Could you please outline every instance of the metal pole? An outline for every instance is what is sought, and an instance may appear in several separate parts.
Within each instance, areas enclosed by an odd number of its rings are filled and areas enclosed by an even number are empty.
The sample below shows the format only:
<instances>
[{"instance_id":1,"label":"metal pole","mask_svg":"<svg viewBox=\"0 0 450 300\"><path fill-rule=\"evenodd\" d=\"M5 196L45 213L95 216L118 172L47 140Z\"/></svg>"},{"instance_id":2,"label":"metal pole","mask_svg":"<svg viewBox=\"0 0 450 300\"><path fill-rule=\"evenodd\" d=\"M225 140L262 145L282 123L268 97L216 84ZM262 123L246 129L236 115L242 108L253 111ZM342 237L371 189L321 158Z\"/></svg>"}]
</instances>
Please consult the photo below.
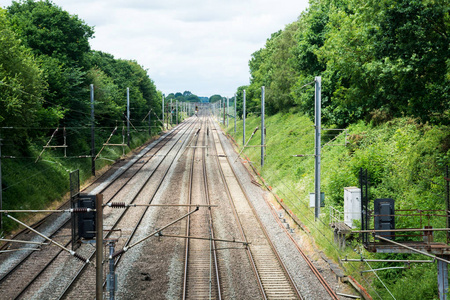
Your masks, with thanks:
<instances>
[{"instance_id":1,"label":"metal pole","mask_svg":"<svg viewBox=\"0 0 450 300\"><path fill-rule=\"evenodd\" d=\"M172 97L170 100L170 125L174 124L173 123L173 110Z\"/></svg>"},{"instance_id":2,"label":"metal pole","mask_svg":"<svg viewBox=\"0 0 450 300\"><path fill-rule=\"evenodd\" d=\"M227 123L227 128L229 125L229 97L227 97L227 108L226 113L227 113L226 117Z\"/></svg>"},{"instance_id":3,"label":"metal pole","mask_svg":"<svg viewBox=\"0 0 450 300\"><path fill-rule=\"evenodd\" d=\"M168 103L168 107L166 113L167 114L166 119L166 126L167 124L166 128L169 129L169 114L170 108Z\"/></svg>"},{"instance_id":4,"label":"metal pole","mask_svg":"<svg viewBox=\"0 0 450 300\"><path fill-rule=\"evenodd\" d=\"M164 93L163 95L163 131L164 129Z\"/></svg>"},{"instance_id":5,"label":"metal pole","mask_svg":"<svg viewBox=\"0 0 450 300\"><path fill-rule=\"evenodd\" d=\"M237 116L237 106L236 108L237 98L235 93L234 98L234 132L236 135L236 123L237 121L236 122Z\"/></svg>"},{"instance_id":6,"label":"metal pole","mask_svg":"<svg viewBox=\"0 0 450 300\"><path fill-rule=\"evenodd\" d=\"M226 112L225 114L226 103L224 99L223 104L223 124L225 127L225 122Z\"/></svg>"},{"instance_id":7,"label":"metal pole","mask_svg":"<svg viewBox=\"0 0 450 300\"><path fill-rule=\"evenodd\" d=\"M109 298L110 300L114 300L115 298L115 272L114 267L115 259L111 257L114 253L114 241L110 241L109 246L109 275L108 282Z\"/></svg>"},{"instance_id":8,"label":"metal pole","mask_svg":"<svg viewBox=\"0 0 450 300\"><path fill-rule=\"evenodd\" d=\"M129 89L127 86L127 145L130 146L130 100L129 93Z\"/></svg>"},{"instance_id":9,"label":"metal pole","mask_svg":"<svg viewBox=\"0 0 450 300\"><path fill-rule=\"evenodd\" d=\"M94 86L92 83L90 86L91 110L91 171L93 176L95 176L95 149L95 128L94 109Z\"/></svg>"},{"instance_id":10,"label":"metal pole","mask_svg":"<svg viewBox=\"0 0 450 300\"><path fill-rule=\"evenodd\" d=\"M0 139L0 210L2 210L3 209L2 204L2 180L1 163L1 153L2 139ZM0 231L4 230L3 229L3 223L2 214L0 214Z\"/></svg>"},{"instance_id":11,"label":"metal pole","mask_svg":"<svg viewBox=\"0 0 450 300\"><path fill-rule=\"evenodd\" d=\"M176 123L178 126L178 100L176 100Z\"/></svg>"},{"instance_id":12,"label":"metal pole","mask_svg":"<svg viewBox=\"0 0 450 300\"><path fill-rule=\"evenodd\" d=\"M320 209L321 190L320 187L320 176L321 176L320 172L321 140L321 77L315 77L315 220L319 219Z\"/></svg>"},{"instance_id":13,"label":"metal pole","mask_svg":"<svg viewBox=\"0 0 450 300\"><path fill-rule=\"evenodd\" d=\"M265 149L264 150L265 142L265 86L262 86L261 91L261 169L264 165L264 161Z\"/></svg>"},{"instance_id":14,"label":"metal pole","mask_svg":"<svg viewBox=\"0 0 450 300\"><path fill-rule=\"evenodd\" d=\"M151 137L151 114L150 112L148 116L149 128L149 134ZM151 111L151 106L150 109Z\"/></svg>"},{"instance_id":15,"label":"metal pole","mask_svg":"<svg viewBox=\"0 0 450 300\"><path fill-rule=\"evenodd\" d=\"M67 140L66 129L65 126L63 130L64 146L67 146L66 142ZM64 157L67 157L67 147L64 147Z\"/></svg>"},{"instance_id":16,"label":"metal pole","mask_svg":"<svg viewBox=\"0 0 450 300\"><path fill-rule=\"evenodd\" d=\"M245 133L246 127L245 128L246 111L246 90L244 90L243 93L243 146L245 143Z\"/></svg>"},{"instance_id":17,"label":"metal pole","mask_svg":"<svg viewBox=\"0 0 450 300\"><path fill-rule=\"evenodd\" d=\"M447 182L446 183L446 205L447 213L450 209L450 182L449 167L447 164L444 178ZM450 224L450 216L446 218L447 228L449 228ZM447 236L447 245L450 241L450 233L448 230L446 234Z\"/></svg>"},{"instance_id":18,"label":"metal pole","mask_svg":"<svg viewBox=\"0 0 450 300\"><path fill-rule=\"evenodd\" d=\"M448 288L448 263L441 261L437 261L438 277L438 285L439 299L442 300L447 300ZM447 255L443 257L447 258Z\"/></svg>"},{"instance_id":19,"label":"metal pole","mask_svg":"<svg viewBox=\"0 0 450 300\"><path fill-rule=\"evenodd\" d=\"M97 194L96 197L96 299L103 299L103 270L102 266L103 260L103 201L103 194Z\"/></svg>"}]
</instances>

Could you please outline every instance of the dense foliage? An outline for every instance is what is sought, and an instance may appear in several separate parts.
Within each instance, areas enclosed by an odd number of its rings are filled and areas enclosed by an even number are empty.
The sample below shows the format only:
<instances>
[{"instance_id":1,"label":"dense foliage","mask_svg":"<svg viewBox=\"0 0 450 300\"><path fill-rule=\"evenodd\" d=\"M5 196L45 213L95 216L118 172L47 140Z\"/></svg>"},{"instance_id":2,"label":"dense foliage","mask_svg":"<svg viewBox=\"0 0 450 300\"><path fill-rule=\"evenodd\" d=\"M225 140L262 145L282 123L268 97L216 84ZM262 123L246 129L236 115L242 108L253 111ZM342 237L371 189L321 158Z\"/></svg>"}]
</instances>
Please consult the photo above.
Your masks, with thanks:
<instances>
[{"instance_id":1,"label":"dense foliage","mask_svg":"<svg viewBox=\"0 0 450 300\"><path fill-rule=\"evenodd\" d=\"M146 70L135 61L118 59L109 54L91 50L89 40L94 34L93 28L77 17L70 14L48 0L40 1L25 0L15 1L5 10L0 8L0 135L2 141L2 155L15 158L2 161L2 172L3 208L41 208L68 190L68 171L80 169L83 180L90 175L90 158L79 157L90 155L91 102L90 95L90 84L94 85L95 135L95 151L98 152L117 124L120 128L112 138L111 143L123 143L122 128L126 121L127 87L130 92L131 148L136 147L149 138L149 125L153 134L157 134L161 125L156 117L161 115L161 92L157 91L154 83L149 77ZM47 149L41 160L35 163L36 158L49 140L54 130L60 128L50 145L68 144L66 159L62 149ZM108 148L101 154L111 160L122 155L122 148ZM106 164L106 160L96 160L98 169ZM4 229L9 229L14 225L4 220ZM63 140L63 126L66 134ZM148 118L150 113L151 125Z\"/></svg>"},{"instance_id":2,"label":"dense foliage","mask_svg":"<svg viewBox=\"0 0 450 300\"><path fill-rule=\"evenodd\" d=\"M194 94L193 95L190 91L186 91L182 93L181 92L171 93L170 94L166 96L166 100L169 100L183 102L201 102L201 98Z\"/></svg>"},{"instance_id":3,"label":"dense foliage","mask_svg":"<svg viewBox=\"0 0 450 300\"><path fill-rule=\"evenodd\" d=\"M266 155L264 168L260 168L260 149L256 147L245 148L242 152L257 169L268 185L272 186L273 190L310 230L321 249L336 260L347 256L351 258L360 258L359 252L363 257L381 259L426 259L425 256L406 254L373 254L365 252L358 239L358 235L354 234L345 250L339 249L334 241L333 231L330 226L329 214L331 206L343 212L344 187L359 186L358 177L360 168L367 169L370 176L370 208L373 209L373 201L377 198L394 198L396 209L429 210L445 210L446 195L445 166L450 164L450 126L424 125L411 118L396 118L380 125L366 124L362 120L347 127L347 135L343 132L334 140L324 132L324 142L331 142L322 148L321 163L321 186L325 196L325 207L321 208L320 220L314 221L314 209L309 207L309 193L314 192L314 157L292 157L299 154L310 154L314 152L314 124L306 115L289 112L276 114L266 118ZM381 270L376 273L397 299L438 299L436 264L411 264L411 269L396 269ZM374 299L391 299L389 293L379 280L370 273L364 273L362 278L359 271L370 269L366 264L343 263L348 274L358 278L361 284L372 294ZM442 216L419 217L415 211L416 216L404 216L396 218L396 228L420 228L425 225L430 225L436 228L446 228L446 218ZM250 136L252 132L261 122L259 116L248 116L246 124L246 137ZM234 124L230 124L227 130L242 148L242 120L237 125L237 134L234 133ZM407 236L396 236L398 242L408 240L422 241L422 235L412 236L410 232ZM382 268L402 265L389 263L371 263L372 268ZM446 242L445 232L435 232L434 239L438 242ZM260 131L258 131L248 145L257 146L260 142ZM344 146L346 139L348 144Z\"/></svg>"},{"instance_id":4,"label":"dense foliage","mask_svg":"<svg viewBox=\"0 0 450 300\"><path fill-rule=\"evenodd\" d=\"M343 126L361 119L369 121L382 122L401 116L409 116L435 124L450 124L450 50L449 46L450 24L450 6L446 0L398 0L366 1L363 5L360 1L350 0L312 0L309 9L300 16L297 21L286 26L284 30L274 33L267 41L265 47L253 53L249 64L251 76L251 84L246 88L249 107L258 107L260 100L260 86L266 86L266 100L268 113L287 111L294 106L296 110L312 116L314 108L313 87L304 85L313 81L315 76L322 76L322 94L323 122Z\"/></svg>"},{"instance_id":5,"label":"dense foliage","mask_svg":"<svg viewBox=\"0 0 450 300\"><path fill-rule=\"evenodd\" d=\"M248 116L247 135L259 124L261 86L265 86L266 113L273 116L266 119L267 135L265 167L259 171L282 199L309 228L313 227L314 238L328 254L338 259L346 256L360 258L355 252L365 257L401 259L415 259L414 255L366 253L356 238L344 252L333 244L333 234L328 225L331 207L343 211L343 187L358 186L358 173L361 168L367 169L370 177L370 209L375 198L394 198L396 209L425 210L445 210L446 183L443 178L445 167L450 165L450 3L446 0L371 0L362 2L354 0L310 0L310 6L296 21L270 36L263 48L253 53L249 63L251 77L249 86L238 87L237 102L241 102L245 89ZM408 269L390 269L377 272L379 279L371 275L362 276L359 271L369 268L364 263L356 267L346 264L348 273L358 277L373 296L383 299L392 298L391 293L398 299L438 299L436 264L417 264ZM313 212L308 205L309 193L314 191L314 159L291 157L297 154L312 154L314 145L314 129L311 121L314 116L314 80L317 75L322 77L322 122L327 126L347 129L348 137L343 133L323 148L321 186L326 196L321 222L314 222ZM396 228L420 228L427 225L442 229L446 226L445 217L396 217ZM259 162L259 149L249 148L244 151L249 157L249 161ZM419 235L396 236L396 241L419 240L423 238ZM443 232L434 232L435 241L447 243L447 238ZM322 138L323 145L335 136L335 132L324 131ZM373 268L393 267L388 263L372 263ZM259 144L259 131L250 144ZM235 132L230 125L229 133ZM241 128L238 122L238 135Z\"/></svg>"},{"instance_id":6,"label":"dense foliage","mask_svg":"<svg viewBox=\"0 0 450 300\"><path fill-rule=\"evenodd\" d=\"M34 137L47 136L49 131L36 131L35 128L53 128L65 126L69 128L88 127L90 122L90 106L89 85L94 84L96 123L98 127L110 127L125 121L126 103L126 88L130 89L131 122L136 126L141 125L141 121L152 108L154 114L161 114L161 101L153 81L148 77L147 72L135 61L116 59L110 54L90 50L89 40L94 34L93 28L77 17L68 13L48 0L40 1L25 0L18 2L14 1L8 9L0 11L1 22L0 59L0 74L2 97L0 102L0 127L14 127L12 132L2 133L23 143L30 134ZM75 135L72 139L76 140L81 136Z\"/></svg>"}]
</instances>

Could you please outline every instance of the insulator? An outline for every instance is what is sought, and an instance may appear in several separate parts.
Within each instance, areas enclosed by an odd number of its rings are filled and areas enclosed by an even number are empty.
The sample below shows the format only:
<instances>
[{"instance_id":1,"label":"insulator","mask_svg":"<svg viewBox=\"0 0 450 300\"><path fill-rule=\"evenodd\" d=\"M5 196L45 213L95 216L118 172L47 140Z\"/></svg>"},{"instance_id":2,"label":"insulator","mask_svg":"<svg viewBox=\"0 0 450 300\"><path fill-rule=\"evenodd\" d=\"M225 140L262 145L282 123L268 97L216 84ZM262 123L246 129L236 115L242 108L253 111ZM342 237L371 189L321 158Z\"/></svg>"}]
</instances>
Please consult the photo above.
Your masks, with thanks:
<instances>
[{"instance_id":1,"label":"insulator","mask_svg":"<svg viewBox=\"0 0 450 300\"><path fill-rule=\"evenodd\" d=\"M124 202L114 202L112 203L111 203L110 207L115 208L125 208L126 206Z\"/></svg>"},{"instance_id":2,"label":"insulator","mask_svg":"<svg viewBox=\"0 0 450 300\"><path fill-rule=\"evenodd\" d=\"M81 208L73 208L71 211L74 213L83 213L88 212L88 208L84 207L79 207Z\"/></svg>"},{"instance_id":3,"label":"insulator","mask_svg":"<svg viewBox=\"0 0 450 300\"><path fill-rule=\"evenodd\" d=\"M90 261L89 260L76 253L73 253L73 256L86 263Z\"/></svg>"}]
</instances>

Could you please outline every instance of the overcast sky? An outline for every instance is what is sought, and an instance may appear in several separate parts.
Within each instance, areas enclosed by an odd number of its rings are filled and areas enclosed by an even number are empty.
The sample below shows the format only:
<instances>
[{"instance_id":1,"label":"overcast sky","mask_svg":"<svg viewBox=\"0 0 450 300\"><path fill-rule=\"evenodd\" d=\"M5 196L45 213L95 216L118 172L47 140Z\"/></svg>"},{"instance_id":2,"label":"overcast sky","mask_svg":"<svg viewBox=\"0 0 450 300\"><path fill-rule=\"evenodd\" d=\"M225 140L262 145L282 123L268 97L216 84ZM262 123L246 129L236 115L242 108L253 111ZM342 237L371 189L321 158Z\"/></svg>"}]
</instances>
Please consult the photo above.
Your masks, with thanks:
<instances>
[{"instance_id":1,"label":"overcast sky","mask_svg":"<svg viewBox=\"0 0 450 300\"><path fill-rule=\"evenodd\" d=\"M248 62L252 53L263 47L270 34L284 28L288 24L296 20L301 13L308 7L308 0L125 0L54 0L53 2L71 14L77 15L89 25L95 27L95 37L91 41L91 48L113 54L117 58L134 59L148 71L149 76L154 80L157 88L166 94L188 90L199 96L210 96L214 94L231 97L239 86L249 84L249 76ZM2 8L11 4L11 0L0 0Z\"/></svg>"}]
</instances>

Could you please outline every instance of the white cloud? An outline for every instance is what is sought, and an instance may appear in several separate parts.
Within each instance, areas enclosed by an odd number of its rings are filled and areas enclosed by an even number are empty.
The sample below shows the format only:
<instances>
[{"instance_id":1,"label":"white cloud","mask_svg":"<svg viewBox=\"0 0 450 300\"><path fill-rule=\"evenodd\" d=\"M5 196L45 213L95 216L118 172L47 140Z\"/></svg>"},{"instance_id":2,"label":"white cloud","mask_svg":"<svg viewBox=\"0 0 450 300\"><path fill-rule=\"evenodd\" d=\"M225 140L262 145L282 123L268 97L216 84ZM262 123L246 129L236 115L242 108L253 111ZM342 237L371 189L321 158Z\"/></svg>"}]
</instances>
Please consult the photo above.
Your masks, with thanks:
<instances>
[{"instance_id":1,"label":"white cloud","mask_svg":"<svg viewBox=\"0 0 450 300\"><path fill-rule=\"evenodd\" d=\"M116 58L133 59L148 70L149 75L155 82L158 89L166 93L188 90L200 96L210 96L214 93L232 97L238 86L249 84L248 62L252 53L263 47L270 34L284 28L288 24L294 21L308 5L308 0L143 0L53 0L56 4L71 14L75 14L89 25L95 27L95 38L91 40L91 48L113 54ZM2 1L2 7L10 5L10 0Z\"/></svg>"}]
</instances>

